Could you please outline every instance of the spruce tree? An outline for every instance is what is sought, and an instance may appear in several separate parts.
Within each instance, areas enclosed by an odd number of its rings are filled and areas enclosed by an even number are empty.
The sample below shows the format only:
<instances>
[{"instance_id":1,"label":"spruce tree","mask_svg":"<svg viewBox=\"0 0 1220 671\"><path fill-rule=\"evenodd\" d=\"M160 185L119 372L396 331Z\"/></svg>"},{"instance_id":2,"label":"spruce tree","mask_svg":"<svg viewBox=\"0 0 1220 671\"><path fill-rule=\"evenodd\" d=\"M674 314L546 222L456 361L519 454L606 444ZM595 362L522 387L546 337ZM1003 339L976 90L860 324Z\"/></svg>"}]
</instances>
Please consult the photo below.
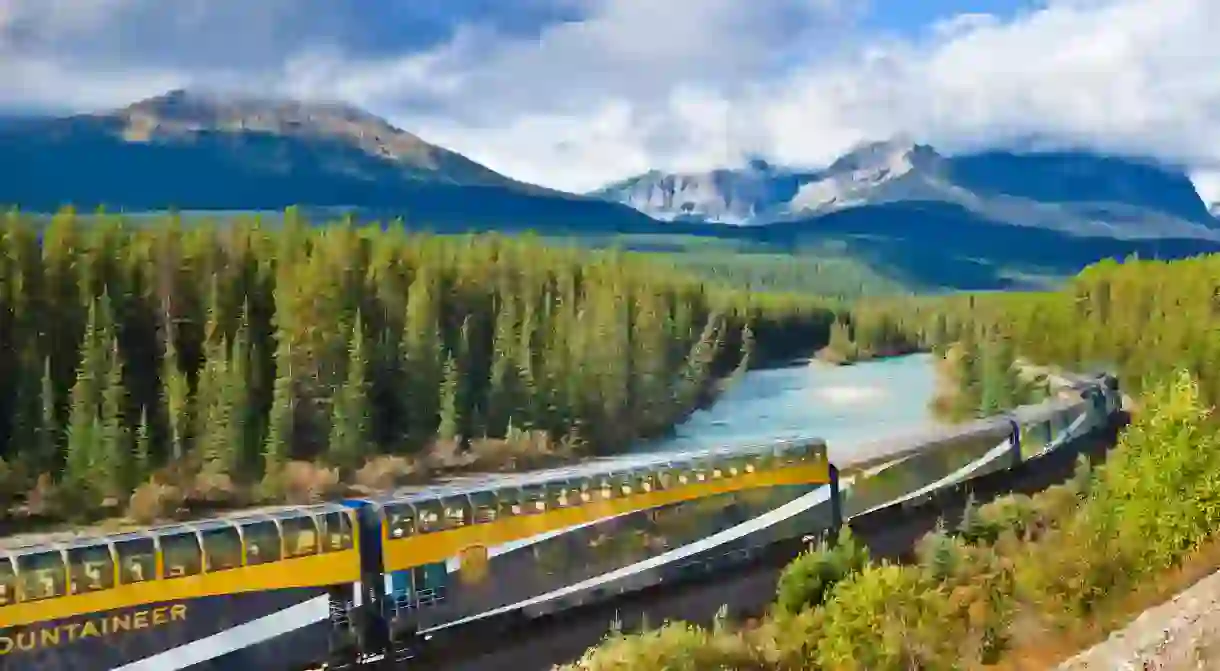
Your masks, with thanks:
<instances>
[{"instance_id":1,"label":"spruce tree","mask_svg":"<svg viewBox=\"0 0 1220 671\"><path fill-rule=\"evenodd\" d=\"M437 436L441 441L452 441L459 438L462 424L461 389L461 372L459 364L456 358L451 355L446 358L443 369L443 379L440 389L440 412Z\"/></svg>"},{"instance_id":2,"label":"spruce tree","mask_svg":"<svg viewBox=\"0 0 1220 671\"><path fill-rule=\"evenodd\" d=\"M267 425L268 427L262 451L262 469L265 486L273 493L279 488L279 478L282 468L293 455L293 450L296 428L295 421L297 400L293 388L291 345L282 343L276 354L276 375L273 387L273 393Z\"/></svg>"},{"instance_id":3,"label":"spruce tree","mask_svg":"<svg viewBox=\"0 0 1220 671\"><path fill-rule=\"evenodd\" d=\"M41 411L36 444L37 453L35 460L39 472L50 472L57 466L61 434L60 429L55 385L52 375L51 361L48 357L44 363L41 381Z\"/></svg>"},{"instance_id":4,"label":"spruce tree","mask_svg":"<svg viewBox=\"0 0 1220 671\"><path fill-rule=\"evenodd\" d=\"M169 453L170 460L175 463L183 459L187 451L187 443L193 423L189 381L186 375L180 367L178 350L175 341L174 329L170 324L164 337L165 349L163 354L160 379L163 389L162 394L166 407L170 446Z\"/></svg>"},{"instance_id":5,"label":"spruce tree","mask_svg":"<svg viewBox=\"0 0 1220 671\"><path fill-rule=\"evenodd\" d=\"M124 416L124 408L127 402L127 394L123 379L123 367L117 339L112 338L109 344L108 356L105 362L105 371L100 410L98 418L102 433L98 436L98 477L102 479L107 494L117 496L127 495L143 475L136 472L132 459L132 447Z\"/></svg>"},{"instance_id":6,"label":"spruce tree","mask_svg":"<svg viewBox=\"0 0 1220 671\"><path fill-rule=\"evenodd\" d=\"M93 504L99 503L112 474L104 473L107 459L102 443L101 429L98 417L104 388L107 362L105 339L108 333L99 301L95 300L90 303L82 347L82 356L71 391L66 446L65 468L63 482L66 488L79 496L82 503Z\"/></svg>"},{"instance_id":7,"label":"spruce tree","mask_svg":"<svg viewBox=\"0 0 1220 671\"><path fill-rule=\"evenodd\" d=\"M371 412L367 374L368 354L361 317L358 312L351 332L345 384L336 393L332 403L332 417L328 456L332 463L348 469L358 468L372 454L373 448L371 440Z\"/></svg>"}]
</instances>

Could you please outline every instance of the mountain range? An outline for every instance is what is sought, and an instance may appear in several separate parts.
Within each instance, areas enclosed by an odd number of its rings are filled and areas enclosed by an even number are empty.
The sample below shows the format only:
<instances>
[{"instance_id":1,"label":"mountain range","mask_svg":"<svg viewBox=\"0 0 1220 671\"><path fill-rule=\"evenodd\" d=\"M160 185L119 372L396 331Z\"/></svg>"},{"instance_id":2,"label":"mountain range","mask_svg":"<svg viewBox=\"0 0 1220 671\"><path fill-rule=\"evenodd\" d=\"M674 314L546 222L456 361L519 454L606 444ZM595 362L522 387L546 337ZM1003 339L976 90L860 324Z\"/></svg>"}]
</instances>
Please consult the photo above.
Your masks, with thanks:
<instances>
[{"instance_id":1,"label":"mountain range","mask_svg":"<svg viewBox=\"0 0 1220 671\"><path fill-rule=\"evenodd\" d=\"M35 211L52 211L67 203L85 209L276 210L292 205L325 210L339 208L371 217L402 216L409 225L442 231L533 229L543 234L589 236L680 234L793 253L814 248L853 255L916 284L977 288L1017 286L1022 274L1062 275L1103 257L1132 255L1175 257L1220 249L1220 226L1183 171L1137 157L1109 156L1081 150L1015 152L997 149L949 156L927 145L901 139L862 144L824 168L802 169L753 160L739 167L696 173L647 172L585 194L572 194L517 181L349 105L217 95L178 90L111 111L63 117L25 117L0 120L0 201Z\"/></svg>"},{"instance_id":2,"label":"mountain range","mask_svg":"<svg viewBox=\"0 0 1220 671\"><path fill-rule=\"evenodd\" d=\"M1023 154L995 150L946 158L929 146L901 140L867 143L840 157L825 169L802 171L754 160L738 170L722 169L700 173L670 174L653 171L607 186L589 195L625 204L659 220L712 222L741 225L764 225L812 218L856 208L907 202L923 202L956 205L981 218L1013 225L1048 229L1074 235L1127 239L1169 238L1176 237L1220 240L1216 221L1186 175L1146 161L1064 151Z\"/></svg>"}]
</instances>

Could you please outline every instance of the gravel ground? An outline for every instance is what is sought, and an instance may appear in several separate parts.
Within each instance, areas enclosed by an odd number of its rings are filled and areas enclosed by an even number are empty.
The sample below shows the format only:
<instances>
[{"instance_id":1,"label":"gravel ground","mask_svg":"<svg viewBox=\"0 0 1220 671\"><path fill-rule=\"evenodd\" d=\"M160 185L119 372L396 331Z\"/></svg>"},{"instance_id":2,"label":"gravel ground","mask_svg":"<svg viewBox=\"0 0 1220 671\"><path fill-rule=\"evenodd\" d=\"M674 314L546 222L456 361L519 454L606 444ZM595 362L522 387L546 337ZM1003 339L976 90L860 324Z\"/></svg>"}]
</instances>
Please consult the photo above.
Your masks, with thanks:
<instances>
[{"instance_id":1,"label":"gravel ground","mask_svg":"<svg viewBox=\"0 0 1220 671\"><path fill-rule=\"evenodd\" d=\"M1178 671L1197 670L1220 671L1220 573L1215 573L1177 595L1170 601L1145 612L1125 629L1114 633L1105 641L1060 665L1057 671Z\"/></svg>"}]
</instances>

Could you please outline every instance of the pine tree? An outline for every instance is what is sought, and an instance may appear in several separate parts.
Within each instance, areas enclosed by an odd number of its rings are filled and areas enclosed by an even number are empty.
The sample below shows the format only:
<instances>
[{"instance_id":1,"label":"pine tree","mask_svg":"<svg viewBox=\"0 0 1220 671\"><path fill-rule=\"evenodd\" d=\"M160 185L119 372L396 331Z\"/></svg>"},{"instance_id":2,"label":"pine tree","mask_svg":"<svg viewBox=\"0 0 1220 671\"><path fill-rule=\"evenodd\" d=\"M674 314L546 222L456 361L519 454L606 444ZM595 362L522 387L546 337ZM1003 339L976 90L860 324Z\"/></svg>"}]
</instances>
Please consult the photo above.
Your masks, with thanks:
<instances>
[{"instance_id":1,"label":"pine tree","mask_svg":"<svg viewBox=\"0 0 1220 671\"><path fill-rule=\"evenodd\" d=\"M185 457L187 450L187 444L193 422L193 414L190 402L190 393L189 380L180 367L178 351L175 342L174 332L171 326L165 336L165 349L162 359L162 368L160 378L163 388L162 396L165 400L170 443L169 458L176 463Z\"/></svg>"},{"instance_id":2,"label":"pine tree","mask_svg":"<svg viewBox=\"0 0 1220 671\"><path fill-rule=\"evenodd\" d=\"M59 454L60 434L55 386L52 374L51 360L47 358L44 363L41 385L41 413L36 442L37 453L35 460L39 472L51 472L57 464Z\"/></svg>"},{"instance_id":3,"label":"pine tree","mask_svg":"<svg viewBox=\"0 0 1220 671\"><path fill-rule=\"evenodd\" d=\"M521 406L520 387L520 358L515 350L519 342L517 331L516 301L511 297L506 296L501 299L501 307L496 318L489 386L488 392L487 433L491 436L504 436L512 417L513 411Z\"/></svg>"},{"instance_id":4,"label":"pine tree","mask_svg":"<svg viewBox=\"0 0 1220 671\"><path fill-rule=\"evenodd\" d=\"M969 409L968 414L974 414L974 410L981 406L983 389L983 374L978 342L973 328L965 328L958 344L958 357L955 376L958 381L960 392L959 398L963 408Z\"/></svg>"},{"instance_id":5,"label":"pine tree","mask_svg":"<svg viewBox=\"0 0 1220 671\"><path fill-rule=\"evenodd\" d=\"M946 349L950 341L946 316L944 313L938 312L934 319L932 329L928 339L930 343L933 353L938 358L944 358L946 353Z\"/></svg>"},{"instance_id":6,"label":"pine tree","mask_svg":"<svg viewBox=\"0 0 1220 671\"><path fill-rule=\"evenodd\" d=\"M99 302L95 300L90 304L82 348L82 357L71 392L67 436L65 469L63 481L67 489L78 494L82 503L97 503L105 493L104 489L112 474L104 473L107 456L102 448L99 416L107 362L105 338L109 334Z\"/></svg>"},{"instance_id":7,"label":"pine tree","mask_svg":"<svg viewBox=\"0 0 1220 671\"><path fill-rule=\"evenodd\" d=\"M1013 354L1010 340L1002 334L997 334L987 344L983 353L981 391L979 410L980 416L991 416L1016 407L1018 381L1014 367Z\"/></svg>"},{"instance_id":8,"label":"pine tree","mask_svg":"<svg viewBox=\"0 0 1220 671\"><path fill-rule=\"evenodd\" d=\"M110 495L122 496L128 493L138 481L141 474L136 473L131 462L132 446L123 414L127 399L127 394L123 380L123 368L117 339L111 339L108 351L109 355L105 363L105 373L100 412L97 418L102 431L98 438L98 477L103 479L105 492Z\"/></svg>"},{"instance_id":9,"label":"pine tree","mask_svg":"<svg viewBox=\"0 0 1220 671\"><path fill-rule=\"evenodd\" d=\"M372 454L371 429L371 414L367 374L368 353L360 314L358 312L351 332L346 380L342 388L336 393L332 406L332 417L328 456L332 462L344 468L353 469L358 467Z\"/></svg>"},{"instance_id":10,"label":"pine tree","mask_svg":"<svg viewBox=\"0 0 1220 671\"><path fill-rule=\"evenodd\" d=\"M278 489L278 479L283 467L292 456L295 436L295 421L297 400L293 388L291 345L282 344L276 355L277 374L274 382L272 402L268 419L268 428L263 447L263 460L262 466L264 485L274 491Z\"/></svg>"},{"instance_id":11,"label":"pine tree","mask_svg":"<svg viewBox=\"0 0 1220 671\"><path fill-rule=\"evenodd\" d=\"M228 381L229 363L222 344L211 339L204 347L205 359L199 377L195 399L195 415L197 423L193 431L203 463L209 472L219 474L229 474L235 446L230 442L232 413L228 403Z\"/></svg>"},{"instance_id":12,"label":"pine tree","mask_svg":"<svg viewBox=\"0 0 1220 671\"><path fill-rule=\"evenodd\" d=\"M405 434L417 440L433 435L436 430L440 409L438 403L438 390L441 383L442 341L439 325L439 309L434 281L428 272L421 270L417 274L408 291L401 341L404 378L406 382L404 392L400 397L400 413L405 419Z\"/></svg>"},{"instance_id":13,"label":"pine tree","mask_svg":"<svg viewBox=\"0 0 1220 671\"><path fill-rule=\"evenodd\" d=\"M455 357L451 355L446 358L443 369L443 380L440 390L440 419L437 437L443 441L454 441L460 437L461 427L463 420L461 402L461 372L459 364Z\"/></svg>"},{"instance_id":14,"label":"pine tree","mask_svg":"<svg viewBox=\"0 0 1220 671\"><path fill-rule=\"evenodd\" d=\"M149 423L148 408L144 407L141 413L140 421L136 429L135 436L133 458L133 471L136 476L137 483L148 478L152 471L152 462L153 452L151 431Z\"/></svg>"}]
</instances>

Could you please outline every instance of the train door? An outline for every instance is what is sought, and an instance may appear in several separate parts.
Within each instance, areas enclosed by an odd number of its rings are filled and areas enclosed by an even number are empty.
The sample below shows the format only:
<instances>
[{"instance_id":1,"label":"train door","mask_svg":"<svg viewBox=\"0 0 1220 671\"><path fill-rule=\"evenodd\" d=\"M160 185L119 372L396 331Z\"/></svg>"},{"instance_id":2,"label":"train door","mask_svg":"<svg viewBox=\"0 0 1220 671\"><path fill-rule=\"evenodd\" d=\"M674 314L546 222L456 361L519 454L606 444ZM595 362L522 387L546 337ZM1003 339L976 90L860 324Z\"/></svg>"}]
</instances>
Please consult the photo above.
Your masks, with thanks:
<instances>
[{"instance_id":1,"label":"train door","mask_svg":"<svg viewBox=\"0 0 1220 671\"><path fill-rule=\"evenodd\" d=\"M445 598L447 589L448 573L446 562L437 562L414 567L412 570L413 601L421 607L437 603Z\"/></svg>"},{"instance_id":2,"label":"train door","mask_svg":"<svg viewBox=\"0 0 1220 671\"><path fill-rule=\"evenodd\" d=\"M404 611L411 607L412 595L411 570L401 570L386 574L386 586L389 599L389 607L393 610L393 614L402 616Z\"/></svg>"}]
</instances>

